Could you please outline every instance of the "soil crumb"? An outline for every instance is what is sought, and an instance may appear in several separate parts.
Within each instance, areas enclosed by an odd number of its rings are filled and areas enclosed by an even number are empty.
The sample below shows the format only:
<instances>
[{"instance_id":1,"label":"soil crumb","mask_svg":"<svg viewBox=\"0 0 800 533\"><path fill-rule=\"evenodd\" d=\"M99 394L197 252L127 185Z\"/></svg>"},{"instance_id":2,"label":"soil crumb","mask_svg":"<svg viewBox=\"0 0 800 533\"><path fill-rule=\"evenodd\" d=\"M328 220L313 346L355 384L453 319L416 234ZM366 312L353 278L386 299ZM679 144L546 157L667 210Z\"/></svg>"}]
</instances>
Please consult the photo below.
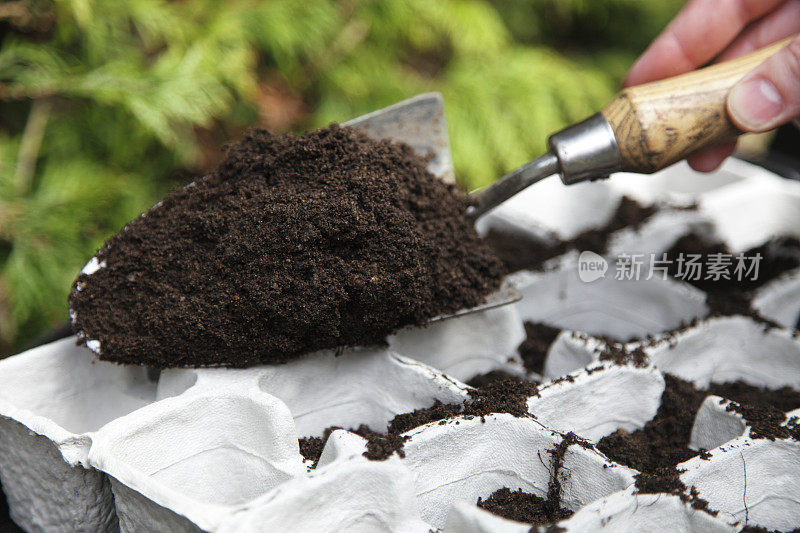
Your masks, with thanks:
<instances>
[{"instance_id":1,"label":"soil crumb","mask_svg":"<svg viewBox=\"0 0 800 533\"><path fill-rule=\"evenodd\" d=\"M741 381L726 383L711 383L708 389L708 394L713 394L738 403L748 405L766 405L783 413L800 408L800 392L789 387L783 387L779 389L772 389L750 385Z\"/></svg>"},{"instance_id":2,"label":"soil crumb","mask_svg":"<svg viewBox=\"0 0 800 533\"><path fill-rule=\"evenodd\" d=\"M493 513L506 518L535 525L541 525L553 523L571 517L574 512L562 507L562 474L564 459L567 450L570 446L575 445L592 448L590 443L571 432L564 435L560 443L547 452L552 458L550 479L548 483L547 497L543 498L520 490L512 491L506 487L494 492L487 500L478 499L477 505Z\"/></svg>"},{"instance_id":3,"label":"soil crumb","mask_svg":"<svg viewBox=\"0 0 800 533\"><path fill-rule=\"evenodd\" d=\"M654 418L642 428L631 433L620 430L601 439L597 446L599 450L616 462L629 466L647 474L658 474L670 469L674 470L674 466L695 456L697 452L689 449L688 445L696 413L706 396L705 392L698 391L691 383L670 375L665 375L666 386L662 395L661 404Z\"/></svg>"},{"instance_id":4,"label":"soil crumb","mask_svg":"<svg viewBox=\"0 0 800 533\"><path fill-rule=\"evenodd\" d=\"M521 490L512 491L508 488L503 488L496 491L486 500L478 499L477 505L482 508L504 518L534 525L545 525L571 517L573 512L567 509L561 508L558 503L554 504L545 499Z\"/></svg>"},{"instance_id":5,"label":"soil crumb","mask_svg":"<svg viewBox=\"0 0 800 533\"><path fill-rule=\"evenodd\" d=\"M600 338L606 342L598 358L602 361L612 361L621 365L633 365L637 367L646 367L649 363L649 359L643 349L639 347L629 350L621 343L609 338Z\"/></svg>"},{"instance_id":6,"label":"soil crumb","mask_svg":"<svg viewBox=\"0 0 800 533\"><path fill-rule=\"evenodd\" d=\"M518 352L526 369L532 372L542 374L548 350L561 331L561 329L549 326L545 324L527 321L524 325L526 333L526 338L518 348Z\"/></svg>"},{"instance_id":7,"label":"soil crumb","mask_svg":"<svg viewBox=\"0 0 800 533\"><path fill-rule=\"evenodd\" d=\"M787 422L785 413L769 405L740 404L732 402L727 406L726 410L738 413L743 417L750 428L750 437L755 438L763 438L771 440L791 438L800 441L800 429L795 416Z\"/></svg>"},{"instance_id":8,"label":"soil crumb","mask_svg":"<svg viewBox=\"0 0 800 533\"><path fill-rule=\"evenodd\" d=\"M600 254L607 252L608 241L613 233L627 227L636 229L658 210L656 206L644 206L627 196L623 196L614 214L606 225L599 229L589 230L578 235L572 240L562 241L554 237L548 242L518 233L510 233L491 229L487 236L487 241L502 260L510 273L520 270L542 270L546 261L571 250L590 251Z\"/></svg>"},{"instance_id":9,"label":"soil crumb","mask_svg":"<svg viewBox=\"0 0 800 533\"><path fill-rule=\"evenodd\" d=\"M800 441L800 428L793 419L785 423L785 411L800 407L800 392L787 388L775 390L752 386L740 381L720 384L712 383L706 390L698 390L688 381L666 374L665 379L666 384L659 408L654 418L641 429L630 433L620 430L600 440L596 448L616 462L635 468L641 472L636 478L636 486L639 493L675 493L694 508L716 515L716 511L710 509L708 502L698 496L694 488L687 494L687 488L680 479L677 465L698 455L702 458L709 457L705 450L695 451L688 448L692 428L697 411L708 394L718 395L731 400L739 398L744 404L731 403L727 409L740 413L751 427L751 437L756 438L794 438Z\"/></svg>"},{"instance_id":10,"label":"soil crumb","mask_svg":"<svg viewBox=\"0 0 800 533\"><path fill-rule=\"evenodd\" d=\"M714 516L718 516L718 511L710 509L708 501L700 498L697 490L694 486L687 494L687 487L681 480L679 476L681 472L674 468L664 468L652 473L640 473L635 476L635 485L638 493L645 494L655 494L666 493L678 495L685 502L689 503L691 507L698 510L702 510Z\"/></svg>"},{"instance_id":11,"label":"soil crumb","mask_svg":"<svg viewBox=\"0 0 800 533\"><path fill-rule=\"evenodd\" d=\"M527 412L527 398L539 394L536 382L525 381L515 377L490 380L484 387L470 390L468 399L460 404L445 404L436 399L432 406L397 415L388 423L388 430L384 433L376 432L363 425L356 429L349 430L367 439L367 452L363 455L373 460L384 460L396 452L403 458L403 446L408 437L402 434L423 425L437 422L444 423L446 420L461 416L467 419L482 418L493 413L508 413L520 417L530 416ZM322 437L307 437L300 440L300 450L305 458L316 463L331 432L340 427L330 427L325 430Z\"/></svg>"},{"instance_id":12,"label":"soil crumb","mask_svg":"<svg viewBox=\"0 0 800 533\"><path fill-rule=\"evenodd\" d=\"M516 381L531 381L514 375L502 370L494 370L486 373L477 375L467 382L467 384L473 387L478 388L486 387L497 381L509 380Z\"/></svg>"},{"instance_id":13,"label":"soil crumb","mask_svg":"<svg viewBox=\"0 0 800 533\"><path fill-rule=\"evenodd\" d=\"M677 241L666 253L671 275L695 286L707 294L707 303L711 316L745 315L773 327L780 327L776 323L760 315L751 305L752 291L788 271L800 266L800 241L793 237L776 237L757 247L748 250L742 253L748 267L751 265L750 259L760 255L757 273L744 271L737 275L737 254L732 253L723 243L715 239L694 233L690 233ZM722 254L732 260L725 270L727 278L714 279L709 277L705 265L711 264L714 254ZM690 258L704 267L697 280L690 271L687 262ZM678 261L682 255L683 262Z\"/></svg>"},{"instance_id":14,"label":"soil crumb","mask_svg":"<svg viewBox=\"0 0 800 533\"><path fill-rule=\"evenodd\" d=\"M529 397L538 395L538 384L515 377L507 377L487 381L482 387L469 390L469 398L461 404L444 404L437 400L428 408L418 409L412 412L398 415L389 423L389 432L396 433L403 433L428 423L440 421L459 416L463 416L467 418L482 417L494 413L508 413L518 417L530 416L527 411L527 401Z\"/></svg>"},{"instance_id":15,"label":"soil crumb","mask_svg":"<svg viewBox=\"0 0 800 533\"><path fill-rule=\"evenodd\" d=\"M369 459L374 460L384 460L396 453L401 457L405 457L405 453L403 449L403 445L408 438L397 433L390 432L380 433L373 431L363 424L353 432L367 439L367 450L363 455Z\"/></svg>"},{"instance_id":16,"label":"soil crumb","mask_svg":"<svg viewBox=\"0 0 800 533\"><path fill-rule=\"evenodd\" d=\"M773 390L749 385L741 381L721 384L713 383L706 389L699 390L691 383L671 375L665 374L665 387L660 406L654 418L641 429L630 433L620 430L601 439L596 447L614 461L634 468L647 475L643 481L652 485L659 482L657 478L672 474L676 465L702 453L691 450L688 446L695 417L700 406L708 395L717 395L739 403L730 405L729 409L739 412L752 427L753 438L797 438L797 429L791 421L783 426L785 419L785 412L800 407L800 392L787 388ZM670 480L660 480L664 483Z\"/></svg>"},{"instance_id":17,"label":"soil crumb","mask_svg":"<svg viewBox=\"0 0 800 533\"><path fill-rule=\"evenodd\" d=\"M331 432L329 427L326 431L324 438L318 437L305 437L299 439L299 450L301 455L307 460L313 461L315 467L322 453L326 441Z\"/></svg>"},{"instance_id":18,"label":"soil crumb","mask_svg":"<svg viewBox=\"0 0 800 533\"><path fill-rule=\"evenodd\" d=\"M106 242L96 255L104 266L91 275L79 274L69 299L76 331L100 342L100 359L159 368L214 365L239 367L284 361L318 349L382 343L387 335L407 325L420 325L433 316L476 305L501 284L502 263L479 237L465 214L470 198L426 171L426 161L405 145L373 140L354 129L335 125L300 136L274 135L264 130L251 130L241 142L227 149L227 159L213 172L173 192Z\"/></svg>"}]
</instances>

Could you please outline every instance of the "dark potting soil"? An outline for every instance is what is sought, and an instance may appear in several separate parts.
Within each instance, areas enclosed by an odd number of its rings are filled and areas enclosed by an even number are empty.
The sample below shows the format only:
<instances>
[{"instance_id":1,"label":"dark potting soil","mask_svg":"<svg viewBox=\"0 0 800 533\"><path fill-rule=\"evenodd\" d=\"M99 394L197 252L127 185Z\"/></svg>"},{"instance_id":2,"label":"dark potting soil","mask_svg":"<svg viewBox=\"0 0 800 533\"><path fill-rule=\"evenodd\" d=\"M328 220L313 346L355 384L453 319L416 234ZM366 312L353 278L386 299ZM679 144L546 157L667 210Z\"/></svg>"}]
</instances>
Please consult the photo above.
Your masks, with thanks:
<instances>
[{"instance_id":1,"label":"dark potting soil","mask_svg":"<svg viewBox=\"0 0 800 533\"><path fill-rule=\"evenodd\" d=\"M771 239L762 245L743 252L744 258L753 258L758 253L761 257L758 268L758 275L753 279L749 276L744 276L740 281L735 274L736 256L723 243L692 233L681 238L666 252L669 265L670 274L699 288L707 294L707 304L712 316L742 315L751 317L770 326L779 326L772 321L763 317L751 307L752 291L789 270L800 266L800 241L793 237L778 237ZM699 264L708 264L711 254L727 254L733 258L733 264L728 267L729 279L705 279L706 271L702 273L702 279L691 279L681 275L678 259L681 253L685 259L690 255L700 255Z\"/></svg>"},{"instance_id":2,"label":"dark potting soil","mask_svg":"<svg viewBox=\"0 0 800 533\"><path fill-rule=\"evenodd\" d=\"M322 453L325 442L330 434L332 428L327 428L324 437L304 437L299 439L299 449L300 453L305 459L313 461L315 467Z\"/></svg>"},{"instance_id":3,"label":"dark potting soil","mask_svg":"<svg viewBox=\"0 0 800 533\"><path fill-rule=\"evenodd\" d=\"M477 388L483 388L497 381L509 380L516 381L524 381L531 382L531 380L527 380L521 377L516 376L502 370L494 370L486 373L477 375L467 382L468 385Z\"/></svg>"},{"instance_id":4,"label":"dark potting soil","mask_svg":"<svg viewBox=\"0 0 800 533\"><path fill-rule=\"evenodd\" d=\"M371 430L366 425L362 425L353 432L367 439L367 450L363 455L372 460L385 460L395 452L401 457L405 456L403 445L408 438L394 432L379 433Z\"/></svg>"},{"instance_id":5,"label":"dark potting soil","mask_svg":"<svg viewBox=\"0 0 800 533\"><path fill-rule=\"evenodd\" d=\"M503 488L496 491L486 500L478 499L477 505L502 517L536 525L553 523L571 517L573 512L562 507L562 478L565 474L563 470L564 457L568 448L573 445L577 445L592 448L591 444L571 432L564 435L562 441L552 449L547 451L552 459L550 479L548 483L547 497L543 498L518 490L513 492L508 488Z\"/></svg>"},{"instance_id":6,"label":"dark potting soil","mask_svg":"<svg viewBox=\"0 0 800 533\"><path fill-rule=\"evenodd\" d=\"M750 525L745 525L738 533L800 533L800 528L795 528L790 531L784 532L779 531L775 530L769 530L766 528L760 526Z\"/></svg>"},{"instance_id":7,"label":"dark potting soil","mask_svg":"<svg viewBox=\"0 0 800 533\"><path fill-rule=\"evenodd\" d=\"M693 486L687 495L687 488L680 478L680 473L675 467L664 467L652 473L640 473L635 476L635 484L637 491L642 494L653 494L668 493L678 495L684 501L688 503L695 509L702 510L715 516L718 514L718 511L710 509L708 501L700 498L696 488Z\"/></svg>"},{"instance_id":8,"label":"dark potting soil","mask_svg":"<svg viewBox=\"0 0 800 533\"><path fill-rule=\"evenodd\" d=\"M526 338L517 350L521 358L526 369L539 374L543 372L544 365L547 354L549 348L561 331L561 329L549 326L545 324L527 321L524 325L526 333Z\"/></svg>"},{"instance_id":9,"label":"dark potting soil","mask_svg":"<svg viewBox=\"0 0 800 533\"><path fill-rule=\"evenodd\" d=\"M769 405L761 405L730 403L725 410L740 414L750 427L750 437L755 438L763 438L771 440L791 438L800 441L800 427L796 416L783 425L786 420L785 413Z\"/></svg>"},{"instance_id":10,"label":"dark potting soil","mask_svg":"<svg viewBox=\"0 0 800 533\"><path fill-rule=\"evenodd\" d=\"M771 389L764 387L756 387L740 381L729 383L711 383L708 389L708 394L713 394L744 405L766 405L784 413L800 407L800 392L789 387L783 387L779 389Z\"/></svg>"},{"instance_id":11,"label":"dark potting soil","mask_svg":"<svg viewBox=\"0 0 800 533\"><path fill-rule=\"evenodd\" d=\"M672 476L676 465L700 454L687 448L696 413L707 395L714 394L736 401L740 401L741 405L731 408L741 412L753 429L752 436L756 438L783 438L795 435L796 430L779 427L785 418L785 411L800 407L800 392L790 389L770 390L740 382L720 384L712 384L705 390L697 390L692 383L667 374L665 378L666 385L659 408L654 418L642 428L631 433L621 430L603 438L597 445L598 449L614 461L634 468L648 476L643 480L652 485L670 481L657 478Z\"/></svg>"},{"instance_id":12,"label":"dark potting soil","mask_svg":"<svg viewBox=\"0 0 800 533\"><path fill-rule=\"evenodd\" d=\"M602 349L598 359L605 361L612 361L618 364L625 365L633 365L637 367L643 367L649 365L649 360L646 354L642 348L638 347L629 350L621 343L609 338L597 337L605 341L606 345Z\"/></svg>"},{"instance_id":13,"label":"dark potting soil","mask_svg":"<svg viewBox=\"0 0 800 533\"><path fill-rule=\"evenodd\" d=\"M228 148L226 161L192 185L177 190L110 239L96 256L107 265L91 275L79 275L69 300L75 315L75 330L100 341L101 359L155 367L222 365L241 367L255 364L282 362L304 353L327 348L382 343L387 335L407 325L420 325L433 316L476 305L500 285L503 264L477 235L465 212L471 200L453 186L445 184L425 170L426 161L404 145L370 139L353 129L335 125L300 136L273 135L263 130L250 130L242 142Z\"/></svg>"},{"instance_id":14,"label":"dark potting soil","mask_svg":"<svg viewBox=\"0 0 800 533\"><path fill-rule=\"evenodd\" d=\"M486 500L478 499L477 505L482 508L504 518L537 525L543 525L559 521L571 517L573 512L560 506L558 502L554 502L520 490L512 491L508 488L503 488L496 491Z\"/></svg>"},{"instance_id":15,"label":"dark potting soil","mask_svg":"<svg viewBox=\"0 0 800 533\"><path fill-rule=\"evenodd\" d=\"M367 440L367 450L363 455L372 460L382 460L386 459L396 452L400 457L404 457L403 444L408 439L395 432L378 433L362 424L358 428L347 430L362 437ZM343 428L335 425L325 429L322 437L306 437L299 439L300 453L304 458L313 462L313 468L317 465L325 445L332 432Z\"/></svg>"},{"instance_id":16,"label":"dark potting soil","mask_svg":"<svg viewBox=\"0 0 800 533\"><path fill-rule=\"evenodd\" d=\"M537 240L531 237L494 230L490 230L486 239L505 264L508 271L512 272L525 269L532 270L542 270L546 261L570 250L591 251L600 254L605 253L611 234L626 227L637 228L657 211L656 206L643 206L631 198L623 196L614 214L604 227L583 232L570 241L561 241L556 239L551 243Z\"/></svg>"},{"instance_id":17,"label":"dark potting soil","mask_svg":"<svg viewBox=\"0 0 800 533\"><path fill-rule=\"evenodd\" d=\"M397 415L389 422L387 432L383 433L376 432L363 425L351 431L367 439L367 452L363 455L374 460L384 460L396 452L402 457L404 441L408 439L401 434L428 423L444 421L459 416L469 419L477 417L483 418L491 413L509 413L519 417L531 416L527 413L527 398L538 394L537 383L511 378L492 380L483 387L469 391L470 398L461 404L445 404L437 400L429 407ZM307 437L300 440L300 450L304 457L316 463L331 432L339 427L332 427L325 430L322 437Z\"/></svg>"},{"instance_id":18,"label":"dark potting soil","mask_svg":"<svg viewBox=\"0 0 800 533\"><path fill-rule=\"evenodd\" d=\"M666 386L661 399L661 404L654 418L642 428L631 433L621 430L605 437L597 444L597 448L613 460L648 474L657 474L697 455L688 446L695 415L706 395L704 392L697 391L691 383L669 375L665 375Z\"/></svg>"}]
</instances>

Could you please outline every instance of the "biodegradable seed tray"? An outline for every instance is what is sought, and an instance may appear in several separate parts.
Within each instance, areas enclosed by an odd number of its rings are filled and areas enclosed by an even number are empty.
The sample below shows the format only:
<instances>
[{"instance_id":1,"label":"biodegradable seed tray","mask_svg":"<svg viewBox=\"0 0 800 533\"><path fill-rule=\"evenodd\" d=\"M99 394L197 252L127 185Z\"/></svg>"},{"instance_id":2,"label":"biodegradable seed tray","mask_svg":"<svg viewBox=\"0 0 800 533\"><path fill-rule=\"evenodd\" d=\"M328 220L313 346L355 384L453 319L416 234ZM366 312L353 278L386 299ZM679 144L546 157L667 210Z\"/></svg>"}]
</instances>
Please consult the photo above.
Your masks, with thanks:
<instances>
[{"instance_id":1,"label":"biodegradable seed tray","mask_svg":"<svg viewBox=\"0 0 800 533\"><path fill-rule=\"evenodd\" d=\"M794 327L800 314L800 273L792 270L757 289L752 305L775 324L771 328L746 316L708 317L705 293L673 278L615 282L613 267L600 280L581 281L577 251L553 259L542 272L520 271L510 277L525 298L512 306L442 321L424 329L406 329L389 338L387 346L310 354L288 364L237 370L219 368L158 371L104 363L70 337L0 361L0 476L13 519L27 531L271 531L524 532L531 525L504 519L475 505L503 487L545 497L554 478L562 485L560 504L575 514L557 524L566 531L739 531L746 525L786 530L800 525L800 443L790 438L755 438L745 418L729 407L731 400L710 394L699 408L688 446L709 452L678 465L687 494L643 494L635 487L636 470L610 460L593 445L618 430L636 431L657 415L667 373L704 388L711 382L742 381L755 386L800 388L800 340ZM539 239L568 238L606 223L623 195L660 207L643 225L617 231L609 241L609 254L666 251L678 238L693 232L716 232L732 250L744 250L777 235L800 235L800 185L733 159L709 177L695 174L682 163L651 177L617 175L610 180L567 188L552 178L533 186L479 221L480 230L511 229ZM330 433L316 466L301 455L298 438L320 436L331 426L385 431L391 418L435 403L457 404L469 397L471 378L495 370L544 381L527 401L528 418L501 413L479 417L455 416L406 431L403 452L378 462L366 458L367 440L343 428ZM451 167L438 95L426 95L404 104L432 118L430 132L401 131L404 139L413 143L416 135L437 139L433 170L450 175ZM548 349L542 375L527 372L516 350L525 337L525 320L540 321L563 329ZM640 350L647 358L632 365L605 359L611 338L627 340L626 351ZM690 492L708 501L716 516L693 506ZM393 135L391 124L380 124L380 135ZM564 454L556 461L550 451L560 446ZM675 333L665 333L692 321L692 325Z\"/></svg>"}]
</instances>

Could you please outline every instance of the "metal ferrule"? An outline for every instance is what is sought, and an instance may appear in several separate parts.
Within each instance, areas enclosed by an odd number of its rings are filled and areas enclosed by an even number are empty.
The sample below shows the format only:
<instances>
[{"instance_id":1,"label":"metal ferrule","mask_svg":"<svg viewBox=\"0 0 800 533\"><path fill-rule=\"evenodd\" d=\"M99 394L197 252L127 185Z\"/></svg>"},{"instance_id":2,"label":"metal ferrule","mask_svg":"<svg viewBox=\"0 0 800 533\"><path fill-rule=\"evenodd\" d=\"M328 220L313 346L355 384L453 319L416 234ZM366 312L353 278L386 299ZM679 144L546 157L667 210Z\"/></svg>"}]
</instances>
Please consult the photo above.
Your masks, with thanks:
<instances>
[{"instance_id":1,"label":"metal ferrule","mask_svg":"<svg viewBox=\"0 0 800 533\"><path fill-rule=\"evenodd\" d=\"M549 139L550 150L558 158L560 175L563 182L568 185L587 180L607 177L610 173L622 171L622 157L612 127L602 114L598 113L585 120L552 135Z\"/></svg>"}]
</instances>

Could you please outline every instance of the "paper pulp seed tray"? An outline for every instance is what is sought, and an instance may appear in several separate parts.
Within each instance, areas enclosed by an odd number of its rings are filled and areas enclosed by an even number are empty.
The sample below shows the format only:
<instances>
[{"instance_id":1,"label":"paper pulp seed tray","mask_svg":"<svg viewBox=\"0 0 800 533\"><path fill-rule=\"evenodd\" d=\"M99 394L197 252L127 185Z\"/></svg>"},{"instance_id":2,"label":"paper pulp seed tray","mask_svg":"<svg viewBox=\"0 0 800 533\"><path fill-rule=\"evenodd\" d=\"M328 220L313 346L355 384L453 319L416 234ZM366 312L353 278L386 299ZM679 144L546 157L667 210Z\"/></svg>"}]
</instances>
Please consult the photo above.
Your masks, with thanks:
<instances>
[{"instance_id":1,"label":"paper pulp seed tray","mask_svg":"<svg viewBox=\"0 0 800 533\"><path fill-rule=\"evenodd\" d=\"M685 490L649 494L637 487L638 470L610 459L596 444L609 435L640 430L657 415L668 380L680 378L703 390L712 383L740 382L759 387L800 389L800 341L794 328L800 313L800 271L789 271L756 289L751 303L771 325L746 315L710 316L711 304L704 290L675 278L615 279L614 259L624 254L664 252L683 236L702 231L716 236L736 253L768 242L773 236L800 236L800 185L733 159L711 176L697 175L682 163L651 177L621 174L608 181L565 187L552 178L533 186L479 221L482 233L500 230L531 239L568 240L607 223L624 196L656 209L642 224L613 231L602 259L610 268L591 282L581 278L581 249L553 257L542 269L517 271L509 277L524 297L517 304L396 333L386 347L312 353L288 364L244 369L175 369L161 372L104 363L70 337L0 361L0 476L13 520L27 531L384 531L523 532L532 525L504 518L475 505L503 488L547 498L554 480L560 484L559 505L574 514L556 524L566 531L738 531L747 525L787 531L800 525L800 442L791 436L798 412L786 413L775 438L764 438L730 398L709 394L698 409L687 448L705 451L677 466ZM364 426L380 434L397 415L440 404L461 404L475 389L465 383L482 374L497 370L541 383L524 404L525 414L453 415L403 432L402 451L380 461L367 458L369 440L345 428ZM453 174L439 95L426 95L395 108L401 118L407 106L433 108L429 130L409 132L391 123L379 125L375 135L399 137L413 144L419 135L437 139L432 170L444 176ZM525 322L545 323L557 330L538 373L526 368L516 348L526 339ZM299 439L329 434L318 460L307 460L300 452ZM635 362L606 357L611 348L639 355Z\"/></svg>"}]
</instances>

